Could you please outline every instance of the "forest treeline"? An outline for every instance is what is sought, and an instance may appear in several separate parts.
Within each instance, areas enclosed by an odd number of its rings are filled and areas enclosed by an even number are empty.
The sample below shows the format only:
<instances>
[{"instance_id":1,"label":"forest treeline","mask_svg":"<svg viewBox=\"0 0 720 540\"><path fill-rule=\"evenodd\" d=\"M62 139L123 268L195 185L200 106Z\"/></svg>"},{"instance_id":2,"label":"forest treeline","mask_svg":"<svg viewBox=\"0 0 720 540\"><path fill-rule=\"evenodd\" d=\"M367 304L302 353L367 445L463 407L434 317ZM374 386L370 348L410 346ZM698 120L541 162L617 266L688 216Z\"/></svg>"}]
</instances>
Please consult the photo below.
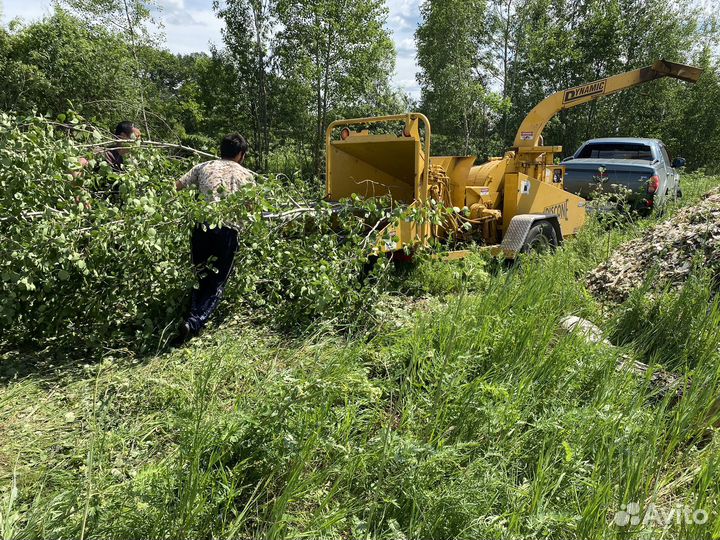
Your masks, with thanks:
<instances>
[{"instance_id":1,"label":"forest treeline","mask_svg":"<svg viewBox=\"0 0 720 540\"><path fill-rule=\"evenodd\" d=\"M221 133L238 130L248 137L252 151L251 166L260 171L322 175L325 126L335 118L399 113L412 109L425 112L432 122L434 154L498 155L511 144L518 125L533 105L551 92L651 63L660 58L698 65L706 71L696 86L665 79L558 115L546 128L545 141L563 145L568 155L587 137L612 135L662 137L673 154L687 158L689 168L718 169L716 149L720 144L720 63L717 52L720 33L713 9L699 9L697 2L650 0L426 0L420 4L420 23L415 33L421 93L417 102L391 83L397 59L385 0L227 0L213 4L216 15L225 22L222 40L207 53L173 54L155 36L152 25L163 18L144 0L64 0L51 15L38 22L13 21L0 31L0 111L57 115L71 108L98 124L110 127L120 119L131 118L152 138L212 149Z\"/></svg>"}]
</instances>

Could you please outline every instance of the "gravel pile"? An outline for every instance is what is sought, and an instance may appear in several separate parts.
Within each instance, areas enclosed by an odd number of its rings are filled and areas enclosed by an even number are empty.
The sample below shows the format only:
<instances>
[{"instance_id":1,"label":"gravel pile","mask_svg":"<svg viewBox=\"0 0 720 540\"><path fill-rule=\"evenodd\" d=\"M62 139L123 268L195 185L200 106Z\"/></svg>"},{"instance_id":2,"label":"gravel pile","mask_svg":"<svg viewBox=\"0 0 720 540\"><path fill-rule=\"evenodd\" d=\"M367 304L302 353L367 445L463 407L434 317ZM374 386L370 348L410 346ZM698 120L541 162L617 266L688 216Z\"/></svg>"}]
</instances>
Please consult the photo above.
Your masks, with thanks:
<instances>
[{"instance_id":1,"label":"gravel pile","mask_svg":"<svg viewBox=\"0 0 720 540\"><path fill-rule=\"evenodd\" d=\"M704 196L698 204L681 210L676 215L644 233L642 237L621 245L608 260L590 273L587 279L588 288L597 296L616 302L624 301L633 289L642 285L649 274L655 271L652 287L656 289L667 285L676 286L684 282L695 268L708 268L717 274L720 270L720 191L714 190Z\"/></svg>"}]
</instances>

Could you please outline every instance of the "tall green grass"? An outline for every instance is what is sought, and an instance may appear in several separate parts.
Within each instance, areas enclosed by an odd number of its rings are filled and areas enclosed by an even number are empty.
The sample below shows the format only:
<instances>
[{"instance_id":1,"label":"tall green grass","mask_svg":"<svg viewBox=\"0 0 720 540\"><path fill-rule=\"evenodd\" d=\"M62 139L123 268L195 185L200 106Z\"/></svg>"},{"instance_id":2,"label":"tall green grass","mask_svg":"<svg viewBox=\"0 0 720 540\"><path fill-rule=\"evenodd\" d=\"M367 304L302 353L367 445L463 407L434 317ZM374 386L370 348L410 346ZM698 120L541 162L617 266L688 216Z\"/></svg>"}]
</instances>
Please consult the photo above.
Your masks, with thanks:
<instances>
[{"instance_id":1,"label":"tall green grass","mask_svg":"<svg viewBox=\"0 0 720 540\"><path fill-rule=\"evenodd\" d=\"M0 392L0 486L0 529L7 538L168 538L263 537L276 538L617 538L654 537L712 538L720 533L717 505L720 494L720 448L712 427L718 419L713 405L720 394L720 310L708 279L698 275L681 291L667 291L652 300L639 291L620 307L601 306L584 288L583 275L605 257L608 239L613 247L653 223L643 221L610 230L594 222L555 255L527 259L518 268L490 275L480 259L440 268L431 263L406 277L410 293L441 295L443 299L400 319L382 318L372 333L352 339L323 332L297 341L248 325L228 326L179 351L143 360L114 358L69 372L39 373L6 384ZM668 529L614 525L613 514L629 502L652 503L664 511L680 503L711 512L705 525L672 524ZM682 393L660 393L650 380L616 367L623 356L674 371L686 384ZM603 325L618 347L587 344L580 336L558 332L560 318L574 313Z\"/></svg>"}]
</instances>

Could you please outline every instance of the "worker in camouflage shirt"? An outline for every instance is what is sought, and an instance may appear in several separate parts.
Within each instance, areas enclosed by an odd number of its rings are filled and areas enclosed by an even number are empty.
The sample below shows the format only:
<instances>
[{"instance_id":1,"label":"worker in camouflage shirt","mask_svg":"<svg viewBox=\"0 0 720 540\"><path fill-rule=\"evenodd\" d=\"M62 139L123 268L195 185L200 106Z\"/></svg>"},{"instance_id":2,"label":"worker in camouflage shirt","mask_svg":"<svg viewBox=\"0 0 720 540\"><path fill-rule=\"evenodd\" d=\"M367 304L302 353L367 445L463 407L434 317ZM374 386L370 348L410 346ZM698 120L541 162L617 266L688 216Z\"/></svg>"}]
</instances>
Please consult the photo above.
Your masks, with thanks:
<instances>
[{"instance_id":1,"label":"worker in camouflage shirt","mask_svg":"<svg viewBox=\"0 0 720 540\"><path fill-rule=\"evenodd\" d=\"M199 279L199 287L193 290L189 317L180 327L178 341L182 342L197 334L207 322L219 303L233 266L235 256L238 246L238 231L236 226L229 224L211 229L205 224L198 223L193 230L191 245L192 261ZM248 150L248 144L239 133L225 136L220 145L220 160L209 161L195 166L175 183L178 190L193 188L210 203L216 203L226 196L235 193L245 186L254 185L254 173L241 165Z\"/></svg>"}]
</instances>

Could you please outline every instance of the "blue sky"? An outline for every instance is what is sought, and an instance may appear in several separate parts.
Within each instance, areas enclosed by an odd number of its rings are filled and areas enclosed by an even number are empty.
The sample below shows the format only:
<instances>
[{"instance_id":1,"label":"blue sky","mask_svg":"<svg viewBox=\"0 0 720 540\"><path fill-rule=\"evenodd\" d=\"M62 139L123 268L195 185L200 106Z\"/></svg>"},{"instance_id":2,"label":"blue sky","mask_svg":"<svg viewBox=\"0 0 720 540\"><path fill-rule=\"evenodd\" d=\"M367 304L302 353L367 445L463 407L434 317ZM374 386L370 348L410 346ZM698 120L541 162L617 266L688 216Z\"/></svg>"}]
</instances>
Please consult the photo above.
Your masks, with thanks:
<instances>
[{"instance_id":1,"label":"blue sky","mask_svg":"<svg viewBox=\"0 0 720 540\"><path fill-rule=\"evenodd\" d=\"M161 8L160 18L164 23L165 46L173 52L185 53L197 51L207 51L211 42L221 45L221 35L222 23L215 16L211 7L211 0L157 0ZM419 19L419 0L388 0L389 13L388 28L392 31L398 55L394 83L398 87L408 92L415 97L420 96L415 76L417 69L415 58L415 46L413 35ZM0 0L0 10L3 25L17 17L27 20L38 19L52 11L50 0Z\"/></svg>"}]
</instances>

